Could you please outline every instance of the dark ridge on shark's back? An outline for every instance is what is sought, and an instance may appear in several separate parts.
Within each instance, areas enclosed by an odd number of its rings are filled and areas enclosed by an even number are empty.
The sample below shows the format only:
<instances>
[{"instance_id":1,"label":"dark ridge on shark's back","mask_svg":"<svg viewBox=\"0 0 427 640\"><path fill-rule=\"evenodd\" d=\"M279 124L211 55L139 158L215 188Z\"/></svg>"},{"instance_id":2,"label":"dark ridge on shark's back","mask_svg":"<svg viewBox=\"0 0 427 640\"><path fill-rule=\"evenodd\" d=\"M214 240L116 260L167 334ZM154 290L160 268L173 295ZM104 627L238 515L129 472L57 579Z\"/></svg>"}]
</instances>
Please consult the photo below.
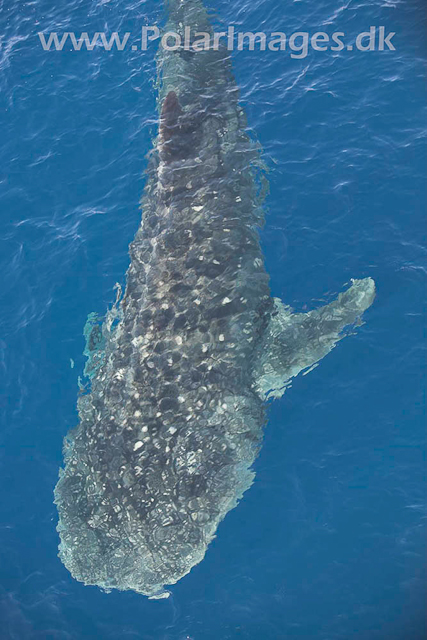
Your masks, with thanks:
<instances>
[{"instance_id":1,"label":"dark ridge on shark's back","mask_svg":"<svg viewBox=\"0 0 427 640\"><path fill-rule=\"evenodd\" d=\"M236 504L254 480L251 466L259 452L266 415L266 398L281 396L290 379L325 356L343 336L343 328L356 322L375 297L372 279L354 280L352 286L328 306L300 315L271 297L257 230L262 223L258 191L259 153L245 132L246 123L225 50L192 52L162 52L159 56L160 89L159 94L159 135L142 202L142 222L130 247L131 260L124 295L108 313L101 325L92 313L85 328L87 363L85 372L91 379L91 391L78 399L80 424L65 440L65 464L54 492L59 513L60 558L77 580L106 589L132 590L154 597L164 596L163 585L174 584L202 560L221 520ZM212 31L201 0L170 0L168 30L182 33L186 25L196 31Z\"/></svg>"}]
</instances>

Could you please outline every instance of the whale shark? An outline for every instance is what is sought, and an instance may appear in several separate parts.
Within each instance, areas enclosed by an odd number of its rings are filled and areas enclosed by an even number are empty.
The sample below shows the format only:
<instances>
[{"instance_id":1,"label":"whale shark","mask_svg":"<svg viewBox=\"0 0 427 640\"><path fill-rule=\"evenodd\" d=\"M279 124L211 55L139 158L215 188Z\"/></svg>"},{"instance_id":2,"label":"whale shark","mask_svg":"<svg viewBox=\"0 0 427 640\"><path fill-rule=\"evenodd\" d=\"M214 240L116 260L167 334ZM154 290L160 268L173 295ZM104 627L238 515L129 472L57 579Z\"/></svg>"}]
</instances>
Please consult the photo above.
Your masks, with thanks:
<instances>
[{"instance_id":1,"label":"whale shark","mask_svg":"<svg viewBox=\"0 0 427 640\"><path fill-rule=\"evenodd\" d=\"M116 301L102 317L90 313L85 327L88 387L82 384L78 401L79 423L64 439L64 462L54 494L59 516L59 557L75 579L105 590L129 590L154 598L168 597L167 586L175 584L203 559L222 519L237 505L254 481L253 464L261 448L269 400L280 398L297 374L309 371L358 325L376 295L372 278L356 279L329 304L300 314L271 294L258 233L263 223L261 151L249 135L228 53L223 47L192 50L158 50L158 127L141 202L142 221L129 248L130 260L124 291L118 288ZM188 25L196 32L213 33L210 18L201 0L169 0L167 29L182 35Z\"/></svg>"}]
</instances>

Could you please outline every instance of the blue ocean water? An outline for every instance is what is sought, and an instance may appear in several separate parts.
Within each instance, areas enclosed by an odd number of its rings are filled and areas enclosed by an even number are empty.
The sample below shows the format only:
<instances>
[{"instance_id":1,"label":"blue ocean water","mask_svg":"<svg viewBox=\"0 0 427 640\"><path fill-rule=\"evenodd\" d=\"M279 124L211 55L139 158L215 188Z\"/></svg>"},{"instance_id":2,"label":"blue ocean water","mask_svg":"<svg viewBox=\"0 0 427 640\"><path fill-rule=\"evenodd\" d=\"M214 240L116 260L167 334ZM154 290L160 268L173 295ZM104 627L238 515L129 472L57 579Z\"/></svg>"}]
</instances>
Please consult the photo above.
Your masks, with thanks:
<instances>
[{"instance_id":1,"label":"blue ocean water","mask_svg":"<svg viewBox=\"0 0 427 640\"><path fill-rule=\"evenodd\" d=\"M374 24L395 32L396 52L310 52L305 59L291 59L288 52L234 52L234 69L251 130L264 149L271 189L266 205L267 220L262 239L273 294L300 311L330 299L353 277L373 276L379 295L356 334L342 342L311 374L297 379L282 400L273 404L253 487L223 523L203 562L173 588L169 600L151 601L132 593L106 593L74 582L57 557L56 512L52 496L62 458L62 438L76 423L77 378L84 366L82 329L89 311L103 312L114 299L113 285L123 281L128 264L127 248L139 224L138 202L144 185L143 172L156 128L154 47L148 51L44 52L36 32L133 31L162 18L161 2L105 1L0 0L0 208L2 215L0 338L1 405L0 455L0 640L286 640L418 640L424 637L423 604L425 594L424 387L425 357L423 303L426 275L425 222L425 12L420 0L291 1L209 1L219 23L243 31L342 31L354 37Z\"/></svg>"}]
</instances>

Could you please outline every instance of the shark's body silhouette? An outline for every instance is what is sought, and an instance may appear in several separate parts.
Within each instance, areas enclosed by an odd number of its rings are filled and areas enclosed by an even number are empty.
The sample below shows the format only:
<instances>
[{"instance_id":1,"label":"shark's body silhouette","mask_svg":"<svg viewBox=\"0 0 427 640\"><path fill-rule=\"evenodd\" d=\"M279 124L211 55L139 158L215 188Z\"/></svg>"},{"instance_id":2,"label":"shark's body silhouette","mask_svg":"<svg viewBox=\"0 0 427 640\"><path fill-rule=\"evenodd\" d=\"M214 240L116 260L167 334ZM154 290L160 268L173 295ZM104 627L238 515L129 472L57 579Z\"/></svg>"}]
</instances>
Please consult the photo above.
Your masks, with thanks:
<instances>
[{"instance_id":1,"label":"shark's body silhouette","mask_svg":"<svg viewBox=\"0 0 427 640\"><path fill-rule=\"evenodd\" d=\"M257 230L262 220L257 202L254 164L259 156L245 132L245 121L225 51L165 52L159 60L162 81L159 98L160 132L142 204L142 223L130 248L131 259L124 298L108 315L101 329L96 325L87 333L91 392L79 399L80 424L66 441L66 464L54 493L60 516L60 557L76 579L105 588L129 589L159 598L164 585L175 583L201 560L221 521L253 482L252 464L260 448L265 420L265 401L268 396L280 397L288 380L326 355L342 337L342 328L355 323L374 298L374 282L369 278L357 281L332 304L306 314L298 314L271 297ZM211 31L201 0L170 1L170 28L179 33L189 24L195 31Z\"/></svg>"}]
</instances>

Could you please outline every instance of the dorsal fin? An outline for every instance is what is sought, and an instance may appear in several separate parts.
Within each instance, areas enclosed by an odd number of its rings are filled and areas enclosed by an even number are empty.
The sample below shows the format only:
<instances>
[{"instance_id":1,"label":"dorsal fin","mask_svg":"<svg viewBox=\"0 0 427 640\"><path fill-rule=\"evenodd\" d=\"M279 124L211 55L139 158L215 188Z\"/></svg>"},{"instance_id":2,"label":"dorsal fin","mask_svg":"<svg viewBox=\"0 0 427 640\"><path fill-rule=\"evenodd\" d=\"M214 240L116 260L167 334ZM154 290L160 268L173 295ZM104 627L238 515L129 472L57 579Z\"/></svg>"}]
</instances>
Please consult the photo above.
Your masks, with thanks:
<instances>
[{"instance_id":1,"label":"dorsal fin","mask_svg":"<svg viewBox=\"0 0 427 640\"><path fill-rule=\"evenodd\" d=\"M160 120L160 154L163 161L167 163L178 160L182 160L190 157L195 153L199 146L200 142L200 127L203 120L203 111L195 109L183 110L175 91L171 90L164 100L161 111Z\"/></svg>"},{"instance_id":2,"label":"dorsal fin","mask_svg":"<svg viewBox=\"0 0 427 640\"><path fill-rule=\"evenodd\" d=\"M179 130L179 118L182 113L182 109L175 91L170 91L164 100L162 107L160 119L160 134L162 143L168 143Z\"/></svg>"}]
</instances>

